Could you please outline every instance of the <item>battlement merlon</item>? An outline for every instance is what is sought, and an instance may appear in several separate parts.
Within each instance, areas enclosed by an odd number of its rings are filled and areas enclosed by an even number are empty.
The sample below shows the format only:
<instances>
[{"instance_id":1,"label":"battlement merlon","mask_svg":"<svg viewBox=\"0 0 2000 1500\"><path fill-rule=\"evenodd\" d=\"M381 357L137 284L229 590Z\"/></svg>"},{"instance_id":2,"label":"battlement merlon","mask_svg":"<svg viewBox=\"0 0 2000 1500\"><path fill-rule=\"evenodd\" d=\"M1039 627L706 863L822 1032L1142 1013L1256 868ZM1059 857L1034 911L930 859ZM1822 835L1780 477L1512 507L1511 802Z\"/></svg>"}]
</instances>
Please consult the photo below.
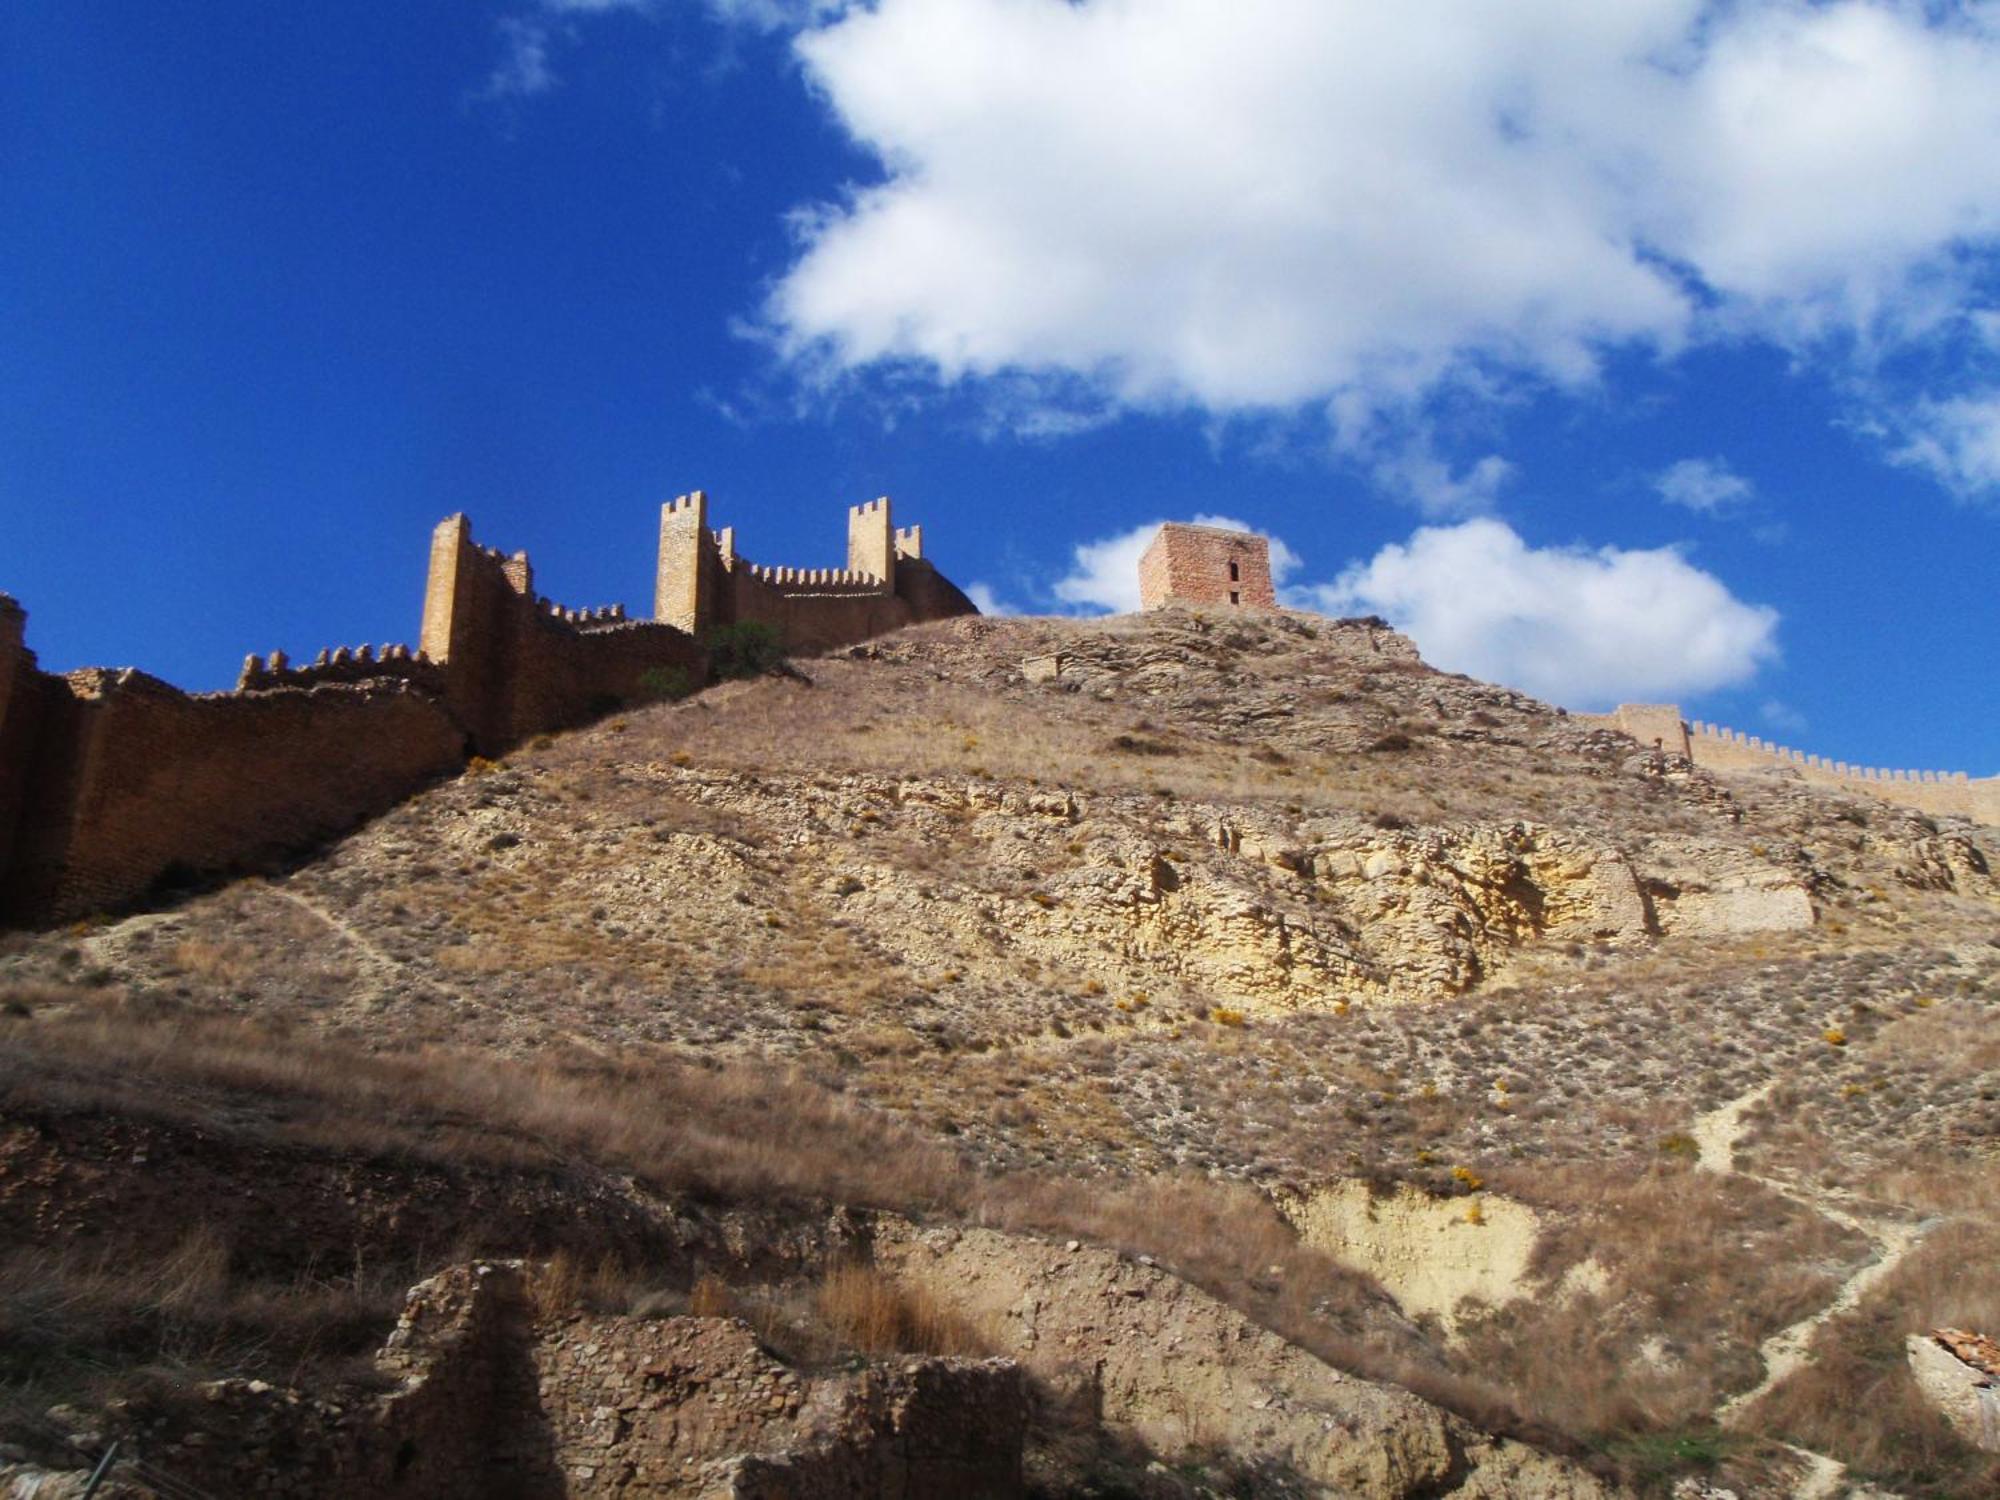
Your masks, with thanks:
<instances>
[{"instance_id":1,"label":"battlement merlon","mask_svg":"<svg viewBox=\"0 0 2000 1500\"><path fill-rule=\"evenodd\" d=\"M880 580L885 588L893 593L895 584L894 565L897 552L889 498L880 498L849 508L848 526L847 569L852 572L870 575Z\"/></svg>"},{"instance_id":2,"label":"battlement merlon","mask_svg":"<svg viewBox=\"0 0 2000 1500\"><path fill-rule=\"evenodd\" d=\"M923 529L920 524L894 530L894 555L899 558L914 560L923 560Z\"/></svg>"}]
</instances>

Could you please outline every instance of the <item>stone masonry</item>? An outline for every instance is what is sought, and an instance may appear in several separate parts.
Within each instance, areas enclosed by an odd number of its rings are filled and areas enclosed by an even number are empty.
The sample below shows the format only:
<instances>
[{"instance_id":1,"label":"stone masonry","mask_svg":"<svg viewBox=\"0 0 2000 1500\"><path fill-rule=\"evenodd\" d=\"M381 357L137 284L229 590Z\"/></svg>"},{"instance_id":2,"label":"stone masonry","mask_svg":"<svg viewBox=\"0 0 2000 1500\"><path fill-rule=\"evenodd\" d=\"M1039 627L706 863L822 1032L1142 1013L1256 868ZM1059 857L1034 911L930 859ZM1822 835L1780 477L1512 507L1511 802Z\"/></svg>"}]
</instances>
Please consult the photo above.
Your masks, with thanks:
<instances>
[{"instance_id":1,"label":"stone masonry","mask_svg":"<svg viewBox=\"0 0 2000 1500\"><path fill-rule=\"evenodd\" d=\"M1234 608L1275 608L1276 600L1271 576L1268 538L1252 533L1201 525L1167 523L1162 527L1140 560L1141 608L1149 610L1172 604Z\"/></svg>"},{"instance_id":2,"label":"stone masonry","mask_svg":"<svg viewBox=\"0 0 2000 1500\"><path fill-rule=\"evenodd\" d=\"M1014 1500L1023 1490L1022 1458L1030 1412L1027 1378L1012 1360L908 1357L820 1374L795 1371L765 1351L748 1325L730 1317L537 1316L519 1262L455 1267L411 1288L405 1312L374 1362L386 1393L327 1398L240 1379L208 1384L195 1424L128 1405L126 1439L148 1470L208 1494L261 1494L280 1500L343 1500L360 1494L428 1500L549 1500L640 1495L801 1500L857 1496Z\"/></svg>"},{"instance_id":3,"label":"stone masonry","mask_svg":"<svg viewBox=\"0 0 2000 1500\"><path fill-rule=\"evenodd\" d=\"M1773 771L1813 783L1864 793L1934 815L1957 816L1989 826L2000 826L2000 777L1973 779L1963 772L1892 770L1855 765L1765 742L1762 738L1702 722L1685 720L1676 704L1626 704L1607 715L1576 714L1577 720L1626 733L1644 746L1691 760L1696 766L1715 771Z\"/></svg>"},{"instance_id":4,"label":"stone masonry","mask_svg":"<svg viewBox=\"0 0 2000 1500\"><path fill-rule=\"evenodd\" d=\"M850 510L847 569L758 568L736 554L733 531L710 532L702 493L670 503L663 514L656 620L629 619L623 605L570 609L537 594L530 558L477 545L465 515L449 517L433 532L419 643L343 646L298 663L279 651L247 658L235 693L189 694L134 669L43 673L26 643L26 612L0 594L0 924L55 921L118 905L168 877L203 877L308 847L390 807L431 779L460 770L470 755L497 756L530 735L576 725L612 709L698 687L708 674L704 636L715 628L754 622L768 627L795 654L832 649L914 623L977 611L923 556L920 528L894 529L886 498Z\"/></svg>"}]
</instances>

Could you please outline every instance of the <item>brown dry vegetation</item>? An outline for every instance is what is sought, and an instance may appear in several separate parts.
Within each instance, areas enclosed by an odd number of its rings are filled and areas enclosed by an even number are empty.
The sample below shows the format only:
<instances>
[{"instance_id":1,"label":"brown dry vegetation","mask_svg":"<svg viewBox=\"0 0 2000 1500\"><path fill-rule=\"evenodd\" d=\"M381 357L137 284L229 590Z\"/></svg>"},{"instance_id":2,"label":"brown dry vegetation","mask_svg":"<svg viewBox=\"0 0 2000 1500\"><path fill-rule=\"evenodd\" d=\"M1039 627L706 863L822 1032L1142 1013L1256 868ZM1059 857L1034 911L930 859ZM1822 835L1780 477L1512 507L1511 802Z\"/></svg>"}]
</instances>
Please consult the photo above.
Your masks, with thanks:
<instances>
[{"instance_id":1,"label":"brown dry vegetation","mask_svg":"<svg viewBox=\"0 0 2000 1500\"><path fill-rule=\"evenodd\" d=\"M1946 1285L1993 1209L1965 1184L1990 1176L2000 1135L2000 894L1996 840L1776 777L1717 779L1637 752L1518 695L1430 671L1381 649L1371 626L1299 619L957 622L540 743L412 801L317 860L155 913L10 942L0 951L0 1207L38 1262L81 1287L134 1242L181 1244L207 1192L227 1271L199 1300L214 1310L191 1336L139 1276L121 1333L79 1313L73 1348L15 1371L23 1389L74 1385L90 1369L336 1369L383 1288L447 1255L520 1252L558 1257L546 1294L621 1306L695 1296L749 1318L772 1341L826 1359L845 1342L923 1343L924 1314L872 1301L860 1242L824 1229L830 1204L1091 1239L1151 1255L1323 1356L1406 1383L1484 1423L1614 1454L1629 1474L1760 1460L1759 1435L1785 1436L1929 1495L1975 1494L1991 1476L1914 1414L1899 1335L1946 1316L1992 1326L1996 1310ZM1292 851L1538 820L1638 858L1679 839L1703 857L1784 871L1812 894L1811 930L1655 938L1641 943L1539 942L1491 952L1465 993L1387 1005L1308 990L1274 1002L1177 961L1178 934L1087 928L1102 889L1149 877L1158 887L1238 891L1294 931L1336 931L1336 901ZM1604 1270L1604 1289L1469 1318L1456 1344L1406 1319L1370 1284L1301 1246L1267 1192L1349 1176L1464 1192L1453 1167L1540 1208L1551 1226L1536 1263L1545 1287L1587 1257ZM1738 1160L1748 1171L1947 1221L1819 1355L1724 1438L1707 1415L1754 1383L1761 1340L1821 1305L1872 1252L1859 1236L1755 1181L1693 1170L1697 1117L1763 1083ZM238 1338L236 1309L327 1297L329 1338ZM774 1243L768 1265L662 1225L756 1211ZM363 1176L380 1211L329 1216L311 1183ZM60 1352L65 1324L9 1291L6 1313ZM146 1198L139 1185L169 1159L198 1187ZM1064 674L1022 680L1028 656L1062 650Z\"/></svg>"}]
</instances>

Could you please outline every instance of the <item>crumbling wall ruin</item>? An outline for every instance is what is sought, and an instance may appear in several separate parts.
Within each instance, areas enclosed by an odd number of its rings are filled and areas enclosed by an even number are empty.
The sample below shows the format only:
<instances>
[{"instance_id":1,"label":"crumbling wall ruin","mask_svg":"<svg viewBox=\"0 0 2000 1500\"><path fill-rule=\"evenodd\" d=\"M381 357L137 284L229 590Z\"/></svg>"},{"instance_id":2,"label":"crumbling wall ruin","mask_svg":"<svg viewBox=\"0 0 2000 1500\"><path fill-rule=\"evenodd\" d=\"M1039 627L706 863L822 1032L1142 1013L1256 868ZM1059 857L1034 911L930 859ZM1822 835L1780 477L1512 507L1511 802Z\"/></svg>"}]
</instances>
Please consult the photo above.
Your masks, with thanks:
<instances>
[{"instance_id":1,"label":"crumbling wall ruin","mask_svg":"<svg viewBox=\"0 0 2000 1500\"><path fill-rule=\"evenodd\" d=\"M577 1313L537 1318L519 1262L455 1267L412 1288L403 1315L375 1361L385 1394L318 1398L258 1381L228 1380L203 1387L195 1421L131 1408L126 1433L146 1471L206 1493L267 1495L283 1500L343 1500L360 1494L421 1500L582 1500L634 1494L802 1500L860 1495L952 1495L974 1500L1011 1500L1022 1493L1022 1457L1030 1411L1025 1375L1011 1361L919 1358L814 1376L794 1371L765 1351L747 1324L725 1317L606 1317Z\"/></svg>"}]
</instances>

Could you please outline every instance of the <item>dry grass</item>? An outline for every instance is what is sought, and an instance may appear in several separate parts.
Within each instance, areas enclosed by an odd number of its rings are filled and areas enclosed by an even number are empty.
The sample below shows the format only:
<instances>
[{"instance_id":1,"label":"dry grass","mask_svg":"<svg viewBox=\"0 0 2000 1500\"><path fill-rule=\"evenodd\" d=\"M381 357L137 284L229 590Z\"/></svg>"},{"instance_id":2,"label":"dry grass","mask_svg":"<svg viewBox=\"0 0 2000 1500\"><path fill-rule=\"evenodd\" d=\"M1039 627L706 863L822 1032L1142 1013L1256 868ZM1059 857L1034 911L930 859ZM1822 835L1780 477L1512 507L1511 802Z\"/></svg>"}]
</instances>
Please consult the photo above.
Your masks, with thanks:
<instances>
[{"instance_id":1,"label":"dry grass","mask_svg":"<svg viewBox=\"0 0 2000 1500\"><path fill-rule=\"evenodd\" d=\"M224 1373L321 1384L358 1377L400 1301L400 1284L358 1267L336 1276L303 1275L281 1280L241 1274L231 1266L230 1248L212 1233L197 1227L182 1232L153 1257L56 1246L13 1246L0 1255L0 1427L19 1417L32 1425L56 1401L93 1402L146 1387L174 1386Z\"/></svg>"},{"instance_id":2,"label":"dry grass","mask_svg":"<svg viewBox=\"0 0 2000 1500\"><path fill-rule=\"evenodd\" d=\"M864 1262L848 1261L829 1268L816 1291L815 1304L818 1314L843 1346L873 1354L977 1355L986 1351L981 1339L921 1288L902 1285Z\"/></svg>"},{"instance_id":3,"label":"dry grass","mask_svg":"<svg viewBox=\"0 0 2000 1500\"><path fill-rule=\"evenodd\" d=\"M1927 1202L1961 1215L1935 1229L1857 1312L1829 1323L1814 1342L1810 1363L1760 1403L1755 1420L1765 1430L1846 1461L1858 1472L1914 1497L2000 1495L2000 1455L1977 1453L1952 1431L1920 1396L1908 1368L1903 1340L1910 1334L1946 1326L2000 1330L2000 1286L1992 1272L2000 1263L2000 1180L1994 1172L1931 1171L1904 1174L1899 1185L1910 1201Z\"/></svg>"},{"instance_id":4,"label":"dry grass","mask_svg":"<svg viewBox=\"0 0 2000 1500\"><path fill-rule=\"evenodd\" d=\"M1634 770L1629 749L1511 695L1378 656L1341 626L1167 618L1135 623L951 622L870 645L876 660L810 663L817 686L759 680L535 745L409 803L284 882L241 881L165 917L0 943L0 1099L13 1116L190 1132L282 1165L313 1155L393 1173L517 1175L586 1207L531 1250L556 1252L549 1306L700 1301L832 1350L814 1283L771 1296L738 1273L609 1257L589 1217L623 1194L788 1213L832 1201L1093 1240L1152 1256L1313 1350L1359 1371L1401 1379L1490 1425L1532 1432L1539 1421L1647 1464L1705 1444L1703 1404L1754 1379L1755 1340L1812 1304L1859 1252L1845 1235L1775 1199L1684 1171L1692 1120L1773 1075L1781 1080L1740 1153L1743 1164L1961 1213L1971 1154L2000 1127L2000 952L1984 958L1992 905L1903 881L1920 819L1878 808L1862 828L1781 781L1716 784ZM1441 1005L1298 1012L1189 977L1154 935L1094 912L1089 891L1161 862L1177 880L1242 887L1299 933L1341 930L1347 908L1309 870L1248 852L1333 847L1386 833L1416 843L1454 821L1535 819L1635 853L1660 834L1783 865L1811 882L1825 922L1809 933L1614 949L1528 944L1486 959L1484 991ZM1517 1305L1452 1354L1403 1326L1371 1287L1299 1247L1263 1190L1348 1175L1445 1187L1453 1163L1557 1214L1546 1271L1594 1253L1611 1279L1603 1298ZM1880 1345L1811 1400L1863 1407ZM1018 660L1056 645L1072 658L1061 683L1022 684ZM230 1245L231 1283L274 1272L246 1240ZM456 1248L442 1226L402 1266L414 1275ZM472 1226L465 1239L497 1254L511 1223Z\"/></svg>"}]
</instances>

